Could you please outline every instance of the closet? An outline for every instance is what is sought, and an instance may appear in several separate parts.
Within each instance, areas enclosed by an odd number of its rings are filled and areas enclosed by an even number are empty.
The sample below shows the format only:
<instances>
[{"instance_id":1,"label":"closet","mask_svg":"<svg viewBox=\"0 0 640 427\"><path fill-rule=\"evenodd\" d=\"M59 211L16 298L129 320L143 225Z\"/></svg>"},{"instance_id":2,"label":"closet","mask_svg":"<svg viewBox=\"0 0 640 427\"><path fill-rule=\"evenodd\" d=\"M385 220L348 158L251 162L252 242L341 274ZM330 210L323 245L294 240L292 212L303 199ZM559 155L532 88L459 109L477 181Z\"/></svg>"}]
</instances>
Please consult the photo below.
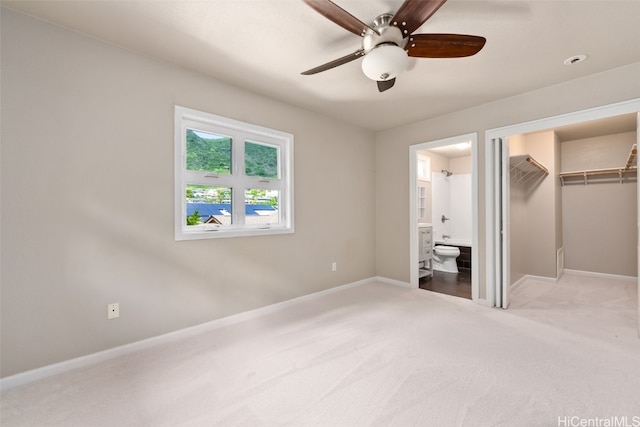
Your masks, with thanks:
<instances>
[{"instance_id":1,"label":"closet","mask_svg":"<svg viewBox=\"0 0 640 427\"><path fill-rule=\"evenodd\" d=\"M569 270L624 276L637 276L637 241L635 232L637 228L637 188L636 131L631 131L574 140L566 140L562 142L562 168L559 177L562 199L562 240L564 251L564 267Z\"/></svg>"}]
</instances>

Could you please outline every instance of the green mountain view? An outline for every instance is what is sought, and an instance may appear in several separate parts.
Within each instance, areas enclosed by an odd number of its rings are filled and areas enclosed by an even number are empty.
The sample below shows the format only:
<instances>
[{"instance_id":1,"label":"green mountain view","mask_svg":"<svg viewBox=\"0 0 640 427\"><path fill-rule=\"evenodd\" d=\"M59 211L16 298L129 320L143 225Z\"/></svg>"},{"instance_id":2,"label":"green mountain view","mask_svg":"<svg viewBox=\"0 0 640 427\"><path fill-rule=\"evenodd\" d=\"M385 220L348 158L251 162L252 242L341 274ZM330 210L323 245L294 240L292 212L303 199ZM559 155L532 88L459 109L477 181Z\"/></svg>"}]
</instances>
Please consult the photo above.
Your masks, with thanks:
<instances>
[{"instance_id":1,"label":"green mountain view","mask_svg":"<svg viewBox=\"0 0 640 427\"><path fill-rule=\"evenodd\" d=\"M210 134L211 138L204 138L189 128L187 134L187 170L206 171L222 174L231 174L232 144L232 138ZM258 143L245 141L245 174L249 176L256 176L268 178L278 178L278 148Z\"/></svg>"}]
</instances>

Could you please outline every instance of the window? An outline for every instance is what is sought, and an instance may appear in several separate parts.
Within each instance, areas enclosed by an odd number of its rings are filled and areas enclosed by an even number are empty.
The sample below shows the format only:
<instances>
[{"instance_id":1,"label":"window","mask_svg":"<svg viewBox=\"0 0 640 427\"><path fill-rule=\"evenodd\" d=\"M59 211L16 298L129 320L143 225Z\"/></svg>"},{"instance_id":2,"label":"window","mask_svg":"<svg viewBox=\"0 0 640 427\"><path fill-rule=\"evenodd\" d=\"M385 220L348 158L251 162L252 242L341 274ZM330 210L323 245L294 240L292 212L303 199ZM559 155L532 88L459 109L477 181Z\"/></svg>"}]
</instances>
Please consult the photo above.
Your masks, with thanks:
<instances>
[{"instance_id":1,"label":"window","mask_svg":"<svg viewBox=\"0 0 640 427\"><path fill-rule=\"evenodd\" d=\"M293 233L293 135L282 132L182 107L175 106L175 239L179 240L289 233Z\"/></svg>"},{"instance_id":2,"label":"window","mask_svg":"<svg viewBox=\"0 0 640 427\"><path fill-rule=\"evenodd\" d=\"M427 181L431 181L431 159L429 156L421 155L419 154L417 158L417 174L418 180Z\"/></svg>"}]
</instances>

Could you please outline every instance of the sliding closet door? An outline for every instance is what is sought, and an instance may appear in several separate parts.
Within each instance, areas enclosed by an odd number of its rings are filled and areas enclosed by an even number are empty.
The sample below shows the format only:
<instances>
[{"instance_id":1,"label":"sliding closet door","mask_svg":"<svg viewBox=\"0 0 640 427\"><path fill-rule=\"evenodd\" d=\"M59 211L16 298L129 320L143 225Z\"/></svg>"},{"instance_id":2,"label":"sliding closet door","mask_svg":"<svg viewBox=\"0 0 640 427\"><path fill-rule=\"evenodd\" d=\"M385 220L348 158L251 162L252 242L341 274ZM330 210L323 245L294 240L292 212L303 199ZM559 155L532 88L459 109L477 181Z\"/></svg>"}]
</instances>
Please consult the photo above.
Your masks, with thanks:
<instances>
[{"instance_id":1,"label":"sliding closet door","mask_svg":"<svg viewBox=\"0 0 640 427\"><path fill-rule=\"evenodd\" d=\"M509 223L510 214L509 210L510 192L510 183L509 152L507 138L494 138L492 141L494 152L494 158L495 172L494 179L495 204L494 211L495 215L494 240L496 242L495 273L495 306L506 309L509 304L510 266L510 246Z\"/></svg>"},{"instance_id":2,"label":"sliding closet door","mask_svg":"<svg viewBox=\"0 0 640 427\"><path fill-rule=\"evenodd\" d=\"M502 172L501 177L502 195L501 199L502 203L501 215L502 219L502 257L503 261L502 270L502 303L501 307L504 309L508 308L509 304L510 274L510 255L511 251L510 246L510 166L508 141L505 137L500 139L502 161L501 168Z\"/></svg>"}]
</instances>

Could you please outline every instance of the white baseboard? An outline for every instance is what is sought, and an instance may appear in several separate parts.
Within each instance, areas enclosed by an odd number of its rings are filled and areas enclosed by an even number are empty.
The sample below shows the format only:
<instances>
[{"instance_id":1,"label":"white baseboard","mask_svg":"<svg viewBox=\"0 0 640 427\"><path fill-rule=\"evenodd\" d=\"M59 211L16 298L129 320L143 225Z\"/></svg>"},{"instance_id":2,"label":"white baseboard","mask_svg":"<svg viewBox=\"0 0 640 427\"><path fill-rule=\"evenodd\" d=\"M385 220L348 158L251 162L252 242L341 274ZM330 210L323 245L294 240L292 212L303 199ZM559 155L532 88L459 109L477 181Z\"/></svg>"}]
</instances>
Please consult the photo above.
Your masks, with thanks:
<instances>
[{"instance_id":1,"label":"white baseboard","mask_svg":"<svg viewBox=\"0 0 640 427\"><path fill-rule=\"evenodd\" d=\"M586 276L593 277L608 279L616 280L629 281L638 281L638 276L629 276L619 275L604 273L576 270L566 269L565 267L564 272L565 274L569 274Z\"/></svg>"},{"instance_id":2,"label":"white baseboard","mask_svg":"<svg viewBox=\"0 0 640 427\"><path fill-rule=\"evenodd\" d=\"M634 282L638 281L638 277L634 276L627 276L602 273L568 269L564 269L563 274L584 276L589 277L593 277L614 280L627 281ZM512 290L516 288L527 280L534 280L557 283L561 276L557 278L531 275L525 275L511 285Z\"/></svg>"},{"instance_id":3,"label":"white baseboard","mask_svg":"<svg viewBox=\"0 0 640 427\"><path fill-rule=\"evenodd\" d=\"M558 278L554 277L541 276L531 275L525 275L524 279L525 278L533 280L543 281L556 283L558 280Z\"/></svg>"},{"instance_id":4,"label":"white baseboard","mask_svg":"<svg viewBox=\"0 0 640 427\"><path fill-rule=\"evenodd\" d=\"M523 276L515 282L510 285L510 289L513 290L520 286L520 285L526 281L527 277L527 275L525 275Z\"/></svg>"},{"instance_id":5,"label":"white baseboard","mask_svg":"<svg viewBox=\"0 0 640 427\"><path fill-rule=\"evenodd\" d=\"M4 391L42 379L80 368L92 365L159 345L173 342L222 327L253 319L268 314L273 313L301 302L315 299L319 297L369 283L378 282L403 286L403 282L377 277L372 277L288 300L256 309L240 313L176 331L87 355L9 376L0 379L0 391Z\"/></svg>"},{"instance_id":6,"label":"white baseboard","mask_svg":"<svg viewBox=\"0 0 640 427\"><path fill-rule=\"evenodd\" d=\"M513 289L521 284L527 280L533 280L556 283L557 282L559 278L533 275L526 274L511 285L511 289Z\"/></svg>"},{"instance_id":7,"label":"white baseboard","mask_svg":"<svg viewBox=\"0 0 640 427\"><path fill-rule=\"evenodd\" d=\"M415 287L411 286L411 284L407 282L400 281L383 277L378 276L374 278L375 280L383 283L395 286L398 286L406 288L414 289Z\"/></svg>"}]
</instances>

